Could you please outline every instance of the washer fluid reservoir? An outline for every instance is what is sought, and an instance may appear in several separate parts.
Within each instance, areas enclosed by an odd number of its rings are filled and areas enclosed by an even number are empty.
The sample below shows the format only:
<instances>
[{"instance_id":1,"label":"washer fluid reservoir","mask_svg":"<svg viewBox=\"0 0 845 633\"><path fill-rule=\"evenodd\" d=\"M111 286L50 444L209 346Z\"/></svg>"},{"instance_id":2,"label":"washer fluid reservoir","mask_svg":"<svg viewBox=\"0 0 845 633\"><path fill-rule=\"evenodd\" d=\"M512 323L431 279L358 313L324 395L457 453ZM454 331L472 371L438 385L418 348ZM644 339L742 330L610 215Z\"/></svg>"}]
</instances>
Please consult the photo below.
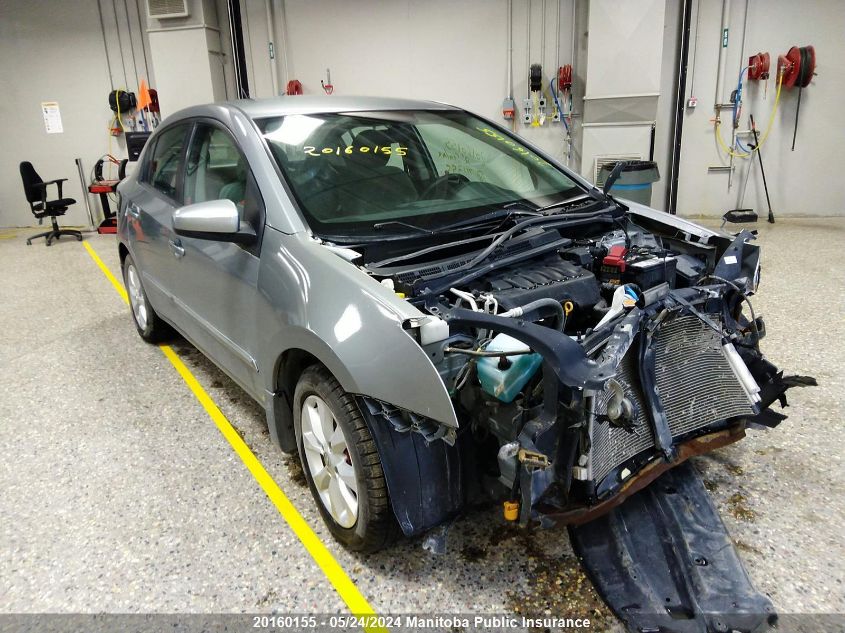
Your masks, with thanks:
<instances>
[{"instance_id":1,"label":"washer fluid reservoir","mask_svg":"<svg viewBox=\"0 0 845 633\"><path fill-rule=\"evenodd\" d=\"M542 357L535 353L506 356L506 360L503 364L501 357L481 357L477 363L477 372L482 389L487 393L506 403L512 402L517 395L536 372L542 363ZM497 334L486 347L484 351L521 351L529 349L524 343L505 334Z\"/></svg>"}]
</instances>

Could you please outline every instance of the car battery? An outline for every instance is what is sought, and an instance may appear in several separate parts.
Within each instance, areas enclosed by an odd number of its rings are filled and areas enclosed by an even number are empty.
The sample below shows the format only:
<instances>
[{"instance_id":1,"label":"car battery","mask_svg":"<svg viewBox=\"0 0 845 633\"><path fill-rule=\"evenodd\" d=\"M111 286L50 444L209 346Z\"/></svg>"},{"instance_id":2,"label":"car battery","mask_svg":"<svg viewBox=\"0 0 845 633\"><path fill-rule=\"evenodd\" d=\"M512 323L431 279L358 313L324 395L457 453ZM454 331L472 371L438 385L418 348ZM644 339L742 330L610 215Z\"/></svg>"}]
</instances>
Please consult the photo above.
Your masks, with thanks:
<instances>
[{"instance_id":1,"label":"car battery","mask_svg":"<svg viewBox=\"0 0 845 633\"><path fill-rule=\"evenodd\" d=\"M601 265L601 281L613 285L620 285L624 283L634 283L642 289L647 289L666 282L674 287L676 272L676 259L671 256L662 257L650 252L646 253L630 251L621 245L615 245L610 248Z\"/></svg>"},{"instance_id":2,"label":"car battery","mask_svg":"<svg viewBox=\"0 0 845 633\"><path fill-rule=\"evenodd\" d=\"M676 269L677 263L674 257L670 256L663 257L652 254L641 256L629 256L626 262L625 273L623 277L626 282L635 284L644 290L651 288L665 282L671 287L675 286Z\"/></svg>"},{"instance_id":3,"label":"car battery","mask_svg":"<svg viewBox=\"0 0 845 633\"><path fill-rule=\"evenodd\" d=\"M622 283L623 276L626 270L626 256L628 252L625 246L619 245L611 246L606 256L602 260L600 275L602 281L609 284L618 285Z\"/></svg>"}]
</instances>

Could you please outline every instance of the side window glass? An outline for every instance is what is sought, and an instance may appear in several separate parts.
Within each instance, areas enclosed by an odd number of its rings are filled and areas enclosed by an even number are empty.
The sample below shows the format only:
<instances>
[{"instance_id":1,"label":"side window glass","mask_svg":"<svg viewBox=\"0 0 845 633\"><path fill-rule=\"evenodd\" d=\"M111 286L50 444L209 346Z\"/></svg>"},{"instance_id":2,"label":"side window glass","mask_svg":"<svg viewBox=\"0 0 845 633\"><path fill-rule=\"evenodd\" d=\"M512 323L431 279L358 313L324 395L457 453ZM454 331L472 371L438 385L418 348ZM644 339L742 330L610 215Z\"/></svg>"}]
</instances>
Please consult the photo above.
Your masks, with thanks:
<instances>
[{"instance_id":1,"label":"side window glass","mask_svg":"<svg viewBox=\"0 0 845 633\"><path fill-rule=\"evenodd\" d=\"M157 140L151 159L149 171L149 181L153 187L168 197L178 200L178 193L177 188L187 126L183 125L178 125L161 133Z\"/></svg>"},{"instance_id":2,"label":"side window glass","mask_svg":"<svg viewBox=\"0 0 845 633\"><path fill-rule=\"evenodd\" d=\"M260 234L263 221L263 202L245 159L232 138L223 129L207 124L198 124L188 154L184 191L184 204L188 204L223 199L231 200L237 206L241 220L251 224L256 233Z\"/></svg>"}]
</instances>

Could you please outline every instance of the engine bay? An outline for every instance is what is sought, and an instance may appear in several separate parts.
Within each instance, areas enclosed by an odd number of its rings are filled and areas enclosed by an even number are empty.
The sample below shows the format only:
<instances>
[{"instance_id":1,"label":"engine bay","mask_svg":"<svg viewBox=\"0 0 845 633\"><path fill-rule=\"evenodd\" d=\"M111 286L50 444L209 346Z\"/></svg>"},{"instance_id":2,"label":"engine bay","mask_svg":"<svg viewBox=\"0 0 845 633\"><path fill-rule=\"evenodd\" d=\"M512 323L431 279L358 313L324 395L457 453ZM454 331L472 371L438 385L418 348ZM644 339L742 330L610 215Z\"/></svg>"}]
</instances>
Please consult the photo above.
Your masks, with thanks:
<instances>
[{"instance_id":1,"label":"engine bay","mask_svg":"<svg viewBox=\"0 0 845 633\"><path fill-rule=\"evenodd\" d=\"M356 262L367 274L427 315L404 324L435 366L452 401L460 425L457 429L383 403L367 403L370 412L389 422L393 431L419 433L427 443L442 442L458 451L464 463L472 463L472 494L518 505L521 525L533 520L579 523L599 516L686 458L739 440L748 424L775 425L786 417L767 408L791 386L758 349L766 326L753 312L749 300L759 280L759 254L750 233L695 235L661 224L660 218L616 212L521 218L482 235L462 235L402 250L378 245Z\"/></svg>"}]
</instances>

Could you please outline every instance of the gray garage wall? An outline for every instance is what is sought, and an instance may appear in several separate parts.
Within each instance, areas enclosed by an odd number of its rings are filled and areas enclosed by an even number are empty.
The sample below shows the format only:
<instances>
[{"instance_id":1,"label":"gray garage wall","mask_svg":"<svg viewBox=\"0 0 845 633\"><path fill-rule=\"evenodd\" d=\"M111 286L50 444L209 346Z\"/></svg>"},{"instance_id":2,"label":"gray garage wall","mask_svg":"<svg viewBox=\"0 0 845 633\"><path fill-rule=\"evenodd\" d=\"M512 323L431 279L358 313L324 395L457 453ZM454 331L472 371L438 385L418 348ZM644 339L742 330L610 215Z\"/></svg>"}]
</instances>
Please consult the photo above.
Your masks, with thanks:
<instances>
[{"instance_id":1,"label":"gray garage wall","mask_svg":"<svg viewBox=\"0 0 845 633\"><path fill-rule=\"evenodd\" d=\"M798 94L797 89L783 91L771 134L762 147L763 159L775 213L800 215L845 215L845 178L840 172L845 164L845 146L842 129L842 110L845 97L845 4L840 0L818 0L799 2L792 0L751 0L744 56L740 57L744 1L734 0L732 4L724 101L735 87L740 68L746 65L749 55L768 50L772 57L772 74L766 94L761 86L745 84L741 128L748 129L748 113L752 113L761 130L767 124L775 96L775 66L778 54L785 54L791 46L812 44L816 47L818 76L802 94L799 128L795 151L790 151ZM720 214L739 205L739 197L749 161L740 158L729 192L726 173L708 173L709 166L730 164L717 146L712 123L721 22L721 1L701 0L694 77L688 76L687 95L695 93L700 103L694 110L686 109L680 173L679 208L685 214ZM743 206L765 213L766 206L759 166L755 158ZM729 143L729 126L723 125L723 138ZM730 121L730 111L724 111L723 122Z\"/></svg>"},{"instance_id":2,"label":"gray garage wall","mask_svg":"<svg viewBox=\"0 0 845 633\"><path fill-rule=\"evenodd\" d=\"M507 4L505 0L458 0L398 1L285 0L285 27L282 31L281 1L272 1L278 22L277 49L287 31L289 75L301 80L307 92L319 92L328 65L338 94L390 94L447 101L498 119L500 101L505 92ZM762 150L775 210L783 214L845 215L845 180L834 171L845 162L845 144L838 142L841 104L845 101L845 68L839 62L845 55L845 2L830 0L799 2L792 0L750 0L745 49L741 53L744 0L732 1L725 101L740 69L740 60L760 50L770 52L774 61L792 45L815 44L818 57L818 77L803 95L796 151L789 151L798 91L784 91L772 132ZM736 206L750 161L737 159L730 190L726 173L709 172L707 167L728 164L716 144L712 123L722 4L719 0L694 0L687 97L692 93L693 65L698 108L686 110L678 205L681 215L716 215ZM676 72L676 58L681 0L666 0L655 154L663 179L654 189L653 205L663 209L672 137L671 123ZM267 37L264 0L246 0L251 88L258 97L272 94L269 62L265 54ZM520 99L526 88L526 21L528 0L514 0L514 64L515 94ZM742 126L746 128L749 111L764 128L775 95L774 68L766 96L757 85L746 86ZM576 73L578 78L576 97L583 96L589 2L578 0ZM559 127L533 129L517 124L517 131L560 157L564 151ZM572 0L561 0L561 64L570 62ZM743 206L766 209L758 165L753 166L748 183ZM554 24L557 1L546 1L546 69L554 68ZM532 0L532 61L539 60L541 0ZM279 57L280 86L286 82L285 65ZM576 99L577 113L583 105Z\"/></svg>"},{"instance_id":3,"label":"gray garage wall","mask_svg":"<svg viewBox=\"0 0 845 633\"><path fill-rule=\"evenodd\" d=\"M334 94L396 96L448 102L501 121L501 102L507 95L507 0L320 0L316 2L304 0L273 1L272 5L277 28L279 85L283 90L288 78L300 79L306 93L322 94L320 80L326 78L326 68L330 68ZM513 73L514 95L519 107L527 94L527 76L530 63L542 63L547 82L560 64L572 63L572 0L534 0L530 5L530 55L528 37L529 3L525 0L513 0ZM246 0L245 10L250 88L253 96L272 96L272 68L267 55L266 7L264 0ZM564 125L547 123L543 128L531 128L517 122L516 131L563 160L565 154ZM584 65L576 63L576 97L583 95ZM585 3L577 22L580 28L586 28ZM286 34L289 57L285 65L283 39ZM560 32L558 37L556 11L560 10ZM575 112L581 112L576 98Z\"/></svg>"},{"instance_id":4,"label":"gray garage wall","mask_svg":"<svg viewBox=\"0 0 845 633\"><path fill-rule=\"evenodd\" d=\"M89 172L97 158L109 151L118 156L125 156L123 140L111 138L107 132L111 116L106 100L111 87L95 0L62 1L48 0L0 0L0 84L4 90L0 102L0 226L24 226L36 224L23 195L18 168L19 161L30 160L44 179L67 178L64 194L80 202L70 209L63 223L82 226L88 223L74 158L80 156ZM147 37L138 26L138 7L144 20L144 2L103 0L102 7L114 87L137 86L135 66L139 75L144 74L144 46L153 78L147 41L142 48L141 37ZM62 134L46 134L40 107L42 101L58 101L64 130ZM127 6L135 54L134 67L127 23ZM119 28L121 47L116 36Z\"/></svg>"},{"instance_id":5,"label":"gray garage wall","mask_svg":"<svg viewBox=\"0 0 845 633\"><path fill-rule=\"evenodd\" d=\"M397 95L449 101L499 120L501 100L507 92L507 0L270 0L280 88L287 82L282 45L287 34L289 75L302 81L307 92L318 92L328 66L337 94ZM5 92L0 104L0 130L5 151L0 154L0 226L32 225L33 221L20 189L18 161L31 160L45 177L69 177L67 192L82 202L73 157L82 156L89 171L95 159L109 150L107 94L111 87L102 45L96 1L0 0L0 78ZM818 56L818 77L803 94L796 152L789 151L797 94L784 91L779 113L763 152L775 210L783 214L845 214L845 179L838 174L845 158L839 123L845 88L845 69L839 62L845 55L845 2L827 0L799 3L789 0L751 0L744 56L767 49L774 59L792 45L815 44ZM127 0L139 74L143 58L141 39L149 28L157 42L182 53L161 56L146 47L150 77L157 74L164 112L192 103L234 95L225 0L190 0L193 16L203 16L201 23L164 21L139 29L136 5L144 17L146 0ZM736 206L749 161L737 161L731 190L724 173L708 173L708 166L727 164L716 146L712 123L721 5L719 0L694 1L695 87L699 107L685 112L679 203L682 215L717 214ZM541 60L547 73L560 64L571 63L573 0L513 0L513 48L514 96L519 101L525 94L528 63ZM680 0L666 0L655 156L664 179L655 189L653 204L662 209L671 141L671 118ZM250 84L253 97L273 94L265 0L242 0ZM124 4L121 0L102 0L114 86L135 83ZM576 0L575 111L580 114L586 71L588 0ZM726 86L732 84L739 69L744 1L733 0ZM563 131L558 124L535 129L516 124L517 131L562 158L564 154ZM772 79L766 96L755 86L746 86L744 113L752 112L764 127L775 95ZM59 101L65 133L46 135L40 111L41 101ZM749 178L744 207L766 208L757 165ZM86 224L84 208L80 203L67 215L67 224ZM123 141L111 139L111 152L124 157ZM574 168L579 170L580 135L576 134ZM526 52L529 5L531 13L530 55ZM545 55L541 55L541 23L545 29ZM556 39L556 12L560 6L560 36ZM121 30L123 64L115 31ZM693 92L691 67L686 94ZM206 37L196 37L199 27Z\"/></svg>"}]
</instances>

